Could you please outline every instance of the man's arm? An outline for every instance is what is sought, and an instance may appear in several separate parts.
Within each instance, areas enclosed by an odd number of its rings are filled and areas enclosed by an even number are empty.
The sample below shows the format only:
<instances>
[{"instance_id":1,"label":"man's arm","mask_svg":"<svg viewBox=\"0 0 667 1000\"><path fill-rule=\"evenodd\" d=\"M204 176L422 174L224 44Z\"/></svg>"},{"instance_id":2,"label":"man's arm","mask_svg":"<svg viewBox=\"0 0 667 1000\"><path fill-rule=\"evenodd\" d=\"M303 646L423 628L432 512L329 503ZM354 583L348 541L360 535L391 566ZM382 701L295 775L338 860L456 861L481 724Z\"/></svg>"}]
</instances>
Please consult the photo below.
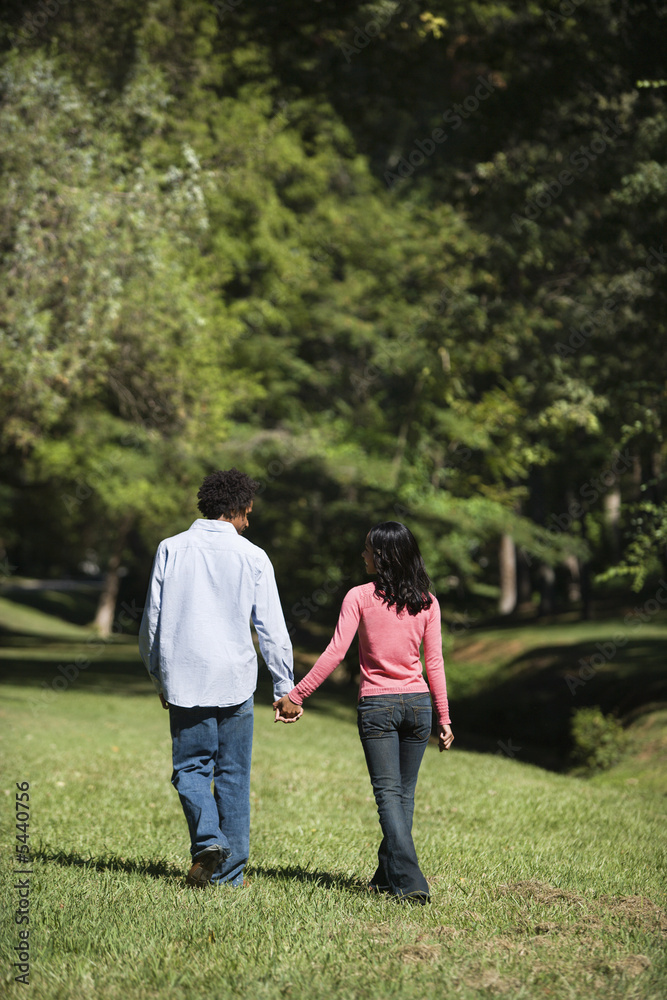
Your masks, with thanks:
<instances>
[{"instance_id":1,"label":"man's arm","mask_svg":"<svg viewBox=\"0 0 667 1000\"><path fill-rule=\"evenodd\" d=\"M153 565L139 633L139 648L142 659L158 693L162 699L163 692L160 674L159 653L159 623L166 554L161 544L157 550Z\"/></svg>"},{"instance_id":2,"label":"man's arm","mask_svg":"<svg viewBox=\"0 0 667 1000\"><path fill-rule=\"evenodd\" d=\"M255 586L255 600L251 614L252 621L257 633L261 652L273 679L274 700L278 700L292 689L294 685L292 647L281 606L273 566L267 556L258 573Z\"/></svg>"}]
</instances>

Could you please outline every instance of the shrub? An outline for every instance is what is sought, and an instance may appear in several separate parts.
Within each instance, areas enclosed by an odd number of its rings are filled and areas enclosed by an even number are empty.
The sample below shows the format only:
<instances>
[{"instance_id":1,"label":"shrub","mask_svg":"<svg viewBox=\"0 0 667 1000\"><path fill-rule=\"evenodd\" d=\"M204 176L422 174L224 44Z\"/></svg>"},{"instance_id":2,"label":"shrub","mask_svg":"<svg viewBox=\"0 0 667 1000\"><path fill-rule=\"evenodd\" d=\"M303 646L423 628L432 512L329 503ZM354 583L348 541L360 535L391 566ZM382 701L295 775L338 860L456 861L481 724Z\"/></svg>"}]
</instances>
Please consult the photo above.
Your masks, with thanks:
<instances>
[{"instance_id":1,"label":"shrub","mask_svg":"<svg viewBox=\"0 0 667 1000\"><path fill-rule=\"evenodd\" d=\"M587 771L606 770L618 761L622 754L626 744L626 735L620 722L613 715L604 715L598 706L577 709L573 714L571 732L573 745L572 758L574 764Z\"/></svg>"}]
</instances>

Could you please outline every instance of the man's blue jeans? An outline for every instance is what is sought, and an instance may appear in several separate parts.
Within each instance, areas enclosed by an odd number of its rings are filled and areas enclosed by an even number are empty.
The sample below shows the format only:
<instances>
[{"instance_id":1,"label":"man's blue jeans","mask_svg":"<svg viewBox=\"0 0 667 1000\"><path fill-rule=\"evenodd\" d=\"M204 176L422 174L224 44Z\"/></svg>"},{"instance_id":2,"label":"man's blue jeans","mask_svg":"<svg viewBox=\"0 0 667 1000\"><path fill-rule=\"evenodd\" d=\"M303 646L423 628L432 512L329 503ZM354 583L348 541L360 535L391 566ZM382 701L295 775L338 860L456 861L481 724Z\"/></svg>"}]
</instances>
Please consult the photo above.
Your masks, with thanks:
<instances>
[{"instance_id":1,"label":"man's blue jeans","mask_svg":"<svg viewBox=\"0 0 667 1000\"><path fill-rule=\"evenodd\" d=\"M428 884L419 867L411 832L414 808L414 795L419 769L431 730L431 700L428 694L366 696L360 700L358 708L358 726L378 810L383 837L378 853L378 868L370 883L375 887L401 897L413 893L429 894Z\"/></svg>"},{"instance_id":2,"label":"man's blue jeans","mask_svg":"<svg viewBox=\"0 0 667 1000\"><path fill-rule=\"evenodd\" d=\"M239 706L185 708L169 705L173 758L172 782L178 792L190 833L192 859L196 858L207 846L218 845L223 848L224 858L211 879L212 884L229 883L233 886L242 885L244 868L249 856L250 796L250 779L253 726L253 696Z\"/></svg>"}]
</instances>

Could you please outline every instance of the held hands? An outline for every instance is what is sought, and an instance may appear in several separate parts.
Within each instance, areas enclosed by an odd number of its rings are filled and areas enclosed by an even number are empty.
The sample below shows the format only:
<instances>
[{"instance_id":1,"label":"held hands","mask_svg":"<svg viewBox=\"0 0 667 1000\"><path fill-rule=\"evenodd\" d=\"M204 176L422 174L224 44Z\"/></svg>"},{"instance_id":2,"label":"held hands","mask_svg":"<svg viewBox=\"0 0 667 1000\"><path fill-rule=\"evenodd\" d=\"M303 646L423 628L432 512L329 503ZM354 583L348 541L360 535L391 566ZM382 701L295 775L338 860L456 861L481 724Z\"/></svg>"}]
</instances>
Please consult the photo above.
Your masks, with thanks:
<instances>
[{"instance_id":1,"label":"held hands","mask_svg":"<svg viewBox=\"0 0 667 1000\"><path fill-rule=\"evenodd\" d=\"M303 710L302 706L297 705L290 700L287 694L272 704L276 712L274 722L280 721L286 723L296 722L303 714Z\"/></svg>"},{"instance_id":2,"label":"held hands","mask_svg":"<svg viewBox=\"0 0 667 1000\"><path fill-rule=\"evenodd\" d=\"M448 750L453 742L454 738L450 725L444 725L440 727L439 736L439 751Z\"/></svg>"}]
</instances>

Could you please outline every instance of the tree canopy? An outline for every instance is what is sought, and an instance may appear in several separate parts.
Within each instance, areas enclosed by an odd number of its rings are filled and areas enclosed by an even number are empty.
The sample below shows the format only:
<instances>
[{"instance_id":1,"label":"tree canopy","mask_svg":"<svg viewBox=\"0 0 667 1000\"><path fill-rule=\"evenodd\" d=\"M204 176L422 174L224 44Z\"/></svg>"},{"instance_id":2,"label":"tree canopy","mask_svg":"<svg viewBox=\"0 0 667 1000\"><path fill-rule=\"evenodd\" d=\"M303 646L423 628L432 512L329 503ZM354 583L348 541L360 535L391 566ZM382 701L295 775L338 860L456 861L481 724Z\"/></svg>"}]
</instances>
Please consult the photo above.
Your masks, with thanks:
<instances>
[{"instance_id":1,"label":"tree canopy","mask_svg":"<svg viewBox=\"0 0 667 1000\"><path fill-rule=\"evenodd\" d=\"M422 543L440 597L464 604L468 597L509 610L557 573L585 578L589 565L605 579L629 573L639 586L666 561L664 481L667 89L661 11L654 1L479 4L398 2L253 5L242 0L60 3L54 0L30 11L10 1L1 15L0 118L4 149L0 170L0 367L3 375L0 512L4 547L21 574L78 573L84 560L130 569L128 585L142 592L154 544L195 519L198 482L212 469L238 464L263 483L252 537L271 551L287 606L360 577L360 544L370 524L388 518L406 521Z\"/></svg>"}]
</instances>

